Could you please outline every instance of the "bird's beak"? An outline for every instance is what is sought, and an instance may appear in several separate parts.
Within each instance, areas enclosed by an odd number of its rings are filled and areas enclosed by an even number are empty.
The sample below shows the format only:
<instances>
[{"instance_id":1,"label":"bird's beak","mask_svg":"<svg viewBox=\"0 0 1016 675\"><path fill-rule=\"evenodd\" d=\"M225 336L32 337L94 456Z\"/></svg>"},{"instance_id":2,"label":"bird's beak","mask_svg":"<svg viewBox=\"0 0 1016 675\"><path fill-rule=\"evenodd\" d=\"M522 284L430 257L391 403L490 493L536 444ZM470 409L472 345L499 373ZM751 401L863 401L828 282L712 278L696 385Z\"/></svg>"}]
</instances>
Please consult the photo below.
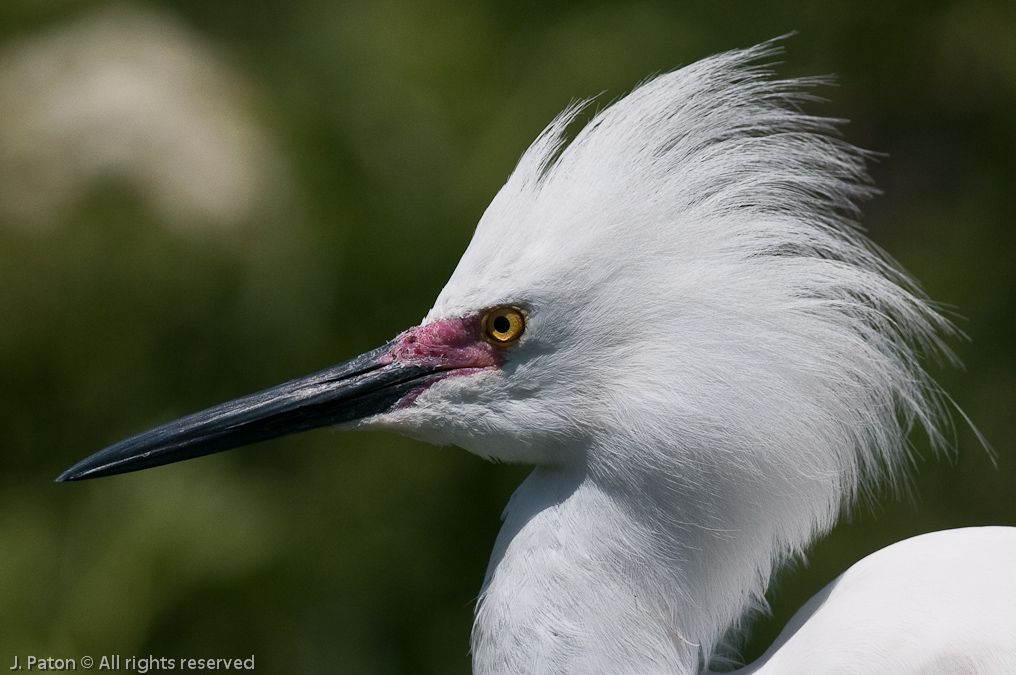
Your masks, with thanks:
<instances>
[{"instance_id":1,"label":"bird's beak","mask_svg":"<svg viewBox=\"0 0 1016 675\"><path fill-rule=\"evenodd\" d=\"M73 481L134 471L210 454L261 441L320 427L354 421L392 409L406 395L429 384L448 370L447 364L436 362L407 363L397 357L399 338L384 346L326 370L254 394L221 404L155 428L114 444L76 464L57 478L58 482Z\"/></svg>"}]
</instances>

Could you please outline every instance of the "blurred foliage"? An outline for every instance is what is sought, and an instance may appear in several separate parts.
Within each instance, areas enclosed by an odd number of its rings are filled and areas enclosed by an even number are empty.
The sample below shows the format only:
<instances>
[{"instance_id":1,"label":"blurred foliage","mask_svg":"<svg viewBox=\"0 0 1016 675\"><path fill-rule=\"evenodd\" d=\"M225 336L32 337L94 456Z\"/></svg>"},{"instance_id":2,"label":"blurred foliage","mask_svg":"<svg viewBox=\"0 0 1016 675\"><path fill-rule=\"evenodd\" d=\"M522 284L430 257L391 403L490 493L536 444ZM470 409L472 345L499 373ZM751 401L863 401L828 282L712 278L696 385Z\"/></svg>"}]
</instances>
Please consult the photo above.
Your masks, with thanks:
<instances>
[{"instance_id":1,"label":"blurred foliage","mask_svg":"<svg viewBox=\"0 0 1016 675\"><path fill-rule=\"evenodd\" d=\"M994 463L959 417L955 457L932 457L915 437L915 476L910 494L860 507L800 565L783 573L771 594L773 617L760 617L745 656L757 656L801 602L859 558L902 537L951 526L1016 523L1016 344L1016 198L1016 49L1016 5L1009 0L612 2L469 1L174 0L122 6L91 0L6 0L0 4L0 82L30 48L96 17L143 16L185 36L238 79L242 109L280 158L270 206L233 222L180 225L153 205L145 184L110 158L56 221L35 222L0 206L0 657L119 655L255 657L260 671L277 673L467 673L471 612L504 505L526 468L489 465L457 449L435 449L391 435L321 431L153 471L82 484L54 485L50 480L70 464L113 441L180 415L335 363L379 344L422 318L470 238L472 227L529 142L569 100L601 94L609 102L655 72L792 31L782 75L839 74L839 83L813 111L852 120L844 132L849 141L884 154L871 168L885 194L868 206L866 223L874 239L921 279L930 295L955 313L968 339L953 342L967 369L935 368L935 374L995 449ZM16 155L19 129L8 124L0 151L0 177L24 178L25 164L44 182L72 153L45 160Z\"/></svg>"}]
</instances>

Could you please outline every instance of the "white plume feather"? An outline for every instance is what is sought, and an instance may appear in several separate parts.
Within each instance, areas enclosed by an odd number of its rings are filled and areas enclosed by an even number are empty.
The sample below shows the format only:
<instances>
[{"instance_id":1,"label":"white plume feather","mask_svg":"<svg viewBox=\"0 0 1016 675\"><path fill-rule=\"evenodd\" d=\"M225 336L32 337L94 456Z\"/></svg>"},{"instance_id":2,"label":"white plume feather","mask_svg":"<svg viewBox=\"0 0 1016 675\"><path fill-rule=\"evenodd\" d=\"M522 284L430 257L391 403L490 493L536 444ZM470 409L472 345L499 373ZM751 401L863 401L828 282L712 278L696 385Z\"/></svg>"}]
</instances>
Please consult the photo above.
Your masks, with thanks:
<instances>
[{"instance_id":1,"label":"white plume feather","mask_svg":"<svg viewBox=\"0 0 1016 675\"><path fill-rule=\"evenodd\" d=\"M759 602L776 565L831 527L840 509L876 478L898 479L907 456L906 436L917 423L941 446L944 396L919 363L925 351L949 355L939 336L952 330L904 271L861 234L857 203L872 194L863 153L836 136L836 121L800 112L818 79L777 80L755 62L778 51L769 43L712 57L649 81L593 117L569 143L565 133L585 106L571 106L535 140L489 208L428 320L459 316L507 302L527 309L530 327L501 374L444 381L421 396L419 410L402 413L400 428L418 418L422 438L461 445L479 454L543 465L519 492L546 509L508 514L478 610L474 644L477 672L517 672L495 668L509 648L518 661L545 664L529 672L583 672L574 663L620 664L612 672L645 674L637 655L671 673L709 658L723 631ZM511 633L523 621L557 630L555 643L539 647ZM571 562L535 584L542 548L552 547ZM584 532L572 554L562 541L567 531ZM617 635L644 635L640 645L626 645ZM432 425L427 403L446 421Z\"/></svg>"}]
</instances>

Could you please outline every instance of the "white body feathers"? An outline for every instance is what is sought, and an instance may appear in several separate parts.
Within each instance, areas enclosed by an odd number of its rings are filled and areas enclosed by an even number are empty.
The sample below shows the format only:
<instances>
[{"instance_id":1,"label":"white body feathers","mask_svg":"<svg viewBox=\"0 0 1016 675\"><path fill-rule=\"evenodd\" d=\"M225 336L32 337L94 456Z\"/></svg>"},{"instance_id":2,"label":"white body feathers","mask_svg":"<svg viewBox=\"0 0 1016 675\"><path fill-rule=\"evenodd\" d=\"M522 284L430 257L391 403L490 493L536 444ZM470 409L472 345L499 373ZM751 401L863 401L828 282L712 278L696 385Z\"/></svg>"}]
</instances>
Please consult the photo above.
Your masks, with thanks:
<instances>
[{"instance_id":1,"label":"white body feathers","mask_svg":"<svg viewBox=\"0 0 1016 675\"><path fill-rule=\"evenodd\" d=\"M834 123L796 110L814 80L775 80L751 63L773 52L767 45L713 57L648 82L592 118L570 143L563 136L583 107L566 110L530 147L483 217L465 254L426 321L463 316L504 303L526 310L529 326L501 369L441 381L419 396L416 404L363 422L502 460L534 463L538 467L511 499L478 605L472 643L476 674L673 675L695 673L710 661L722 637L762 600L776 567L830 528L840 511L875 479L897 480L906 458L906 434L916 422L939 444L943 396L918 363L924 353L947 354L938 335L951 330L907 276L861 234L854 221L858 201L870 194L862 153L834 136ZM762 672L827 672L785 670L772 666Z\"/></svg>"},{"instance_id":2,"label":"white body feathers","mask_svg":"<svg viewBox=\"0 0 1016 675\"><path fill-rule=\"evenodd\" d=\"M1016 558L1016 527L983 527L942 531L914 537L880 550L857 563L814 597L794 616L770 650L753 665L738 671L735 675L813 675L825 673L868 675L1004 675L1016 673L1016 621L1013 617Z\"/></svg>"}]
</instances>

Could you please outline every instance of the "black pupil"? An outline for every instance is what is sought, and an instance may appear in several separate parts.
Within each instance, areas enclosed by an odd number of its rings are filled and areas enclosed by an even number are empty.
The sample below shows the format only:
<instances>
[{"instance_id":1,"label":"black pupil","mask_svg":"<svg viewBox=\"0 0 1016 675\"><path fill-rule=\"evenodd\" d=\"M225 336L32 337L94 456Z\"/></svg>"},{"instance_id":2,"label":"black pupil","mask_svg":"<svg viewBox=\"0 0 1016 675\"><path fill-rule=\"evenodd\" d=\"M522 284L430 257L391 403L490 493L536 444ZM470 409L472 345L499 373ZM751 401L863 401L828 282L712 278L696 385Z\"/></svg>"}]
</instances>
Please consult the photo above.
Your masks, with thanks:
<instances>
[{"instance_id":1,"label":"black pupil","mask_svg":"<svg viewBox=\"0 0 1016 675\"><path fill-rule=\"evenodd\" d=\"M496 332L501 333L506 333L510 330L511 326L511 322L507 317L503 316L497 316L493 322L493 327Z\"/></svg>"}]
</instances>

